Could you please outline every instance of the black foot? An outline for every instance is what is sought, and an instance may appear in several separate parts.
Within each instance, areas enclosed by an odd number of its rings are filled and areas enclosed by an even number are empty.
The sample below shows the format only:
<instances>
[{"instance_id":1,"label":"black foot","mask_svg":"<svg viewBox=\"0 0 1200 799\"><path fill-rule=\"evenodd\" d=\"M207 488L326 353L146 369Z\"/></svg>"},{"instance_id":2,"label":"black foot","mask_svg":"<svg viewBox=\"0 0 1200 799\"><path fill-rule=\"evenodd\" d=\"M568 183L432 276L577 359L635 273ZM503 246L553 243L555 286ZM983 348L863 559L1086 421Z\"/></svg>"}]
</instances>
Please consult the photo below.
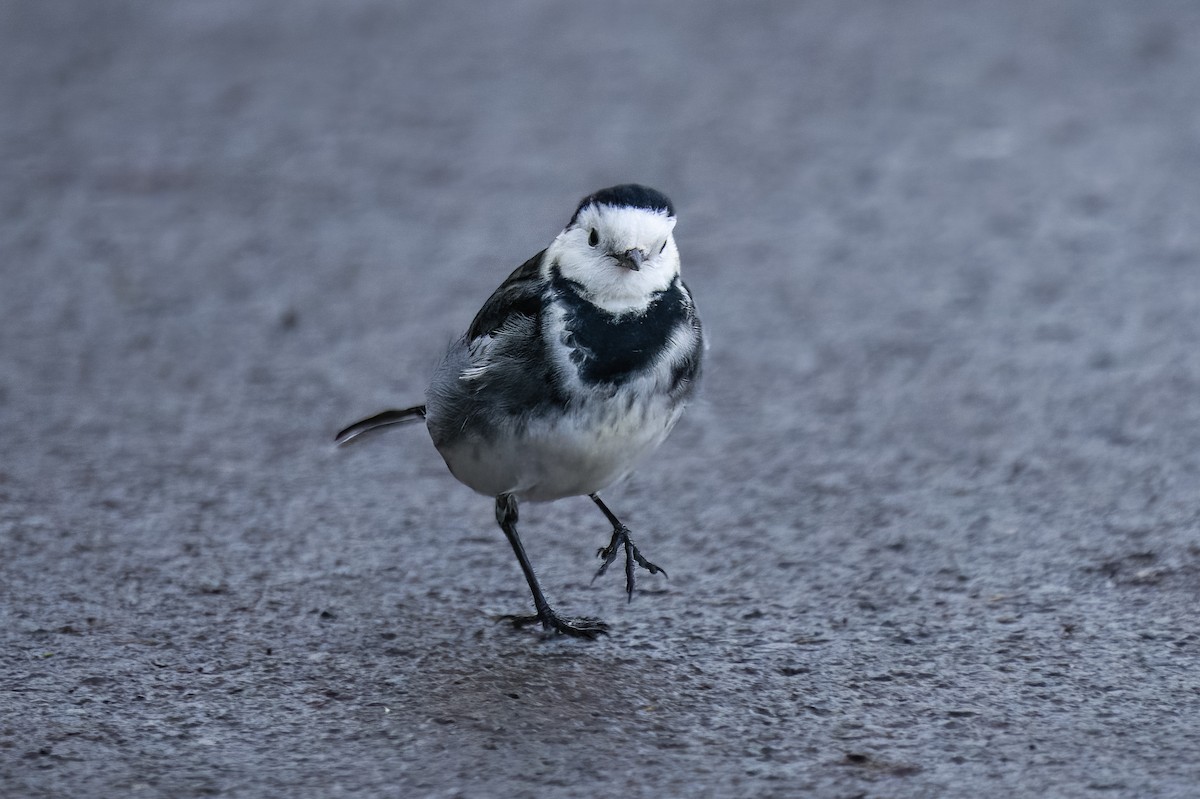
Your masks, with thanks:
<instances>
[{"instance_id":1,"label":"black foot","mask_svg":"<svg viewBox=\"0 0 1200 799\"><path fill-rule=\"evenodd\" d=\"M607 547L599 549L597 555L603 559L603 563L593 578L593 582L607 571L610 564L614 562L619 547L623 545L625 549L625 560L626 588L629 601L631 601L634 588L634 567L635 563L645 569L652 574L662 573L664 577L668 576L664 570L643 557L631 538L629 529L622 524L618 524L614 528L611 540Z\"/></svg>"},{"instance_id":2,"label":"black foot","mask_svg":"<svg viewBox=\"0 0 1200 799\"><path fill-rule=\"evenodd\" d=\"M544 630L549 634L558 634L594 640L601 635L608 635L609 625L601 620L592 618L562 618L552 611L547 611L545 615L530 615L526 616L508 615L500 616L497 621L511 623L514 628L520 629L532 624L541 624Z\"/></svg>"}]
</instances>

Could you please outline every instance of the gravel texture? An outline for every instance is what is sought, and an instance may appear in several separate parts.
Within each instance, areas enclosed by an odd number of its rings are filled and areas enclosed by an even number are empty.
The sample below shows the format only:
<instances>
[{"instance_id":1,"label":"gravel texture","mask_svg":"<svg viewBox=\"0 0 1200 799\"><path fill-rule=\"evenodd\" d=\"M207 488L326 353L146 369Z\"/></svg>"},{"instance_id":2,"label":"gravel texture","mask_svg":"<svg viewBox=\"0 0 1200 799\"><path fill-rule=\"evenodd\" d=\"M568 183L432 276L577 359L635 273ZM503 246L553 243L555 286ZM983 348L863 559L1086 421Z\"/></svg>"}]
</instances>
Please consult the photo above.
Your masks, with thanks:
<instances>
[{"instance_id":1,"label":"gravel texture","mask_svg":"<svg viewBox=\"0 0 1200 799\"><path fill-rule=\"evenodd\" d=\"M1200 6L1193 2L817 2L799 3L35 2L2 1L0 14L0 794L9 797L165 796L662 797L1196 796L1200 774ZM607 498L670 579L646 576L627 605L618 572L589 583L608 526L585 498L522 508L525 543L559 609L607 618L614 633L597 643L543 639L493 621L529 606L526 588L486 500L454 482L419 427L335 451L331 433L362 415L418 400L442 350L504 276L556 234L582 194L627 179L660 187L676 201L685 272L712 339L704 395L657 456Z\"/></svg>"}]
</instances>

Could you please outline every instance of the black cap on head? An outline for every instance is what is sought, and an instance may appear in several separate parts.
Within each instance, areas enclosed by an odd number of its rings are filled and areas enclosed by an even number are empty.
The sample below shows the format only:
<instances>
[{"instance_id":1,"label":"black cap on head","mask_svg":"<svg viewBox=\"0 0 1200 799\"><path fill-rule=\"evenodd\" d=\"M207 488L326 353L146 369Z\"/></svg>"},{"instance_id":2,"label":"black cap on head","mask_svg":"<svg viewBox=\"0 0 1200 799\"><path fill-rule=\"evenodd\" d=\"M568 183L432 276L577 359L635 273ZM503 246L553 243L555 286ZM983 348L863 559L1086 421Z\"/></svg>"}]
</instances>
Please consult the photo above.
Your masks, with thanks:
<instances>
[{"instance_id":1,"label":"black cap on head","mask_svg":"<svg viewBox=\"0 0 1200 799\"><path fill-rule=\"evenodd\" d=\"M592 205L600 204L621 207L643 208L648 210L665 212L669 216L675 216L675 209L669 198L654 189L637 184L623 184L600 190L586 197L581 201L571 219L569 225L574 223L582 210Z\"/></svg>"}]
</instances>

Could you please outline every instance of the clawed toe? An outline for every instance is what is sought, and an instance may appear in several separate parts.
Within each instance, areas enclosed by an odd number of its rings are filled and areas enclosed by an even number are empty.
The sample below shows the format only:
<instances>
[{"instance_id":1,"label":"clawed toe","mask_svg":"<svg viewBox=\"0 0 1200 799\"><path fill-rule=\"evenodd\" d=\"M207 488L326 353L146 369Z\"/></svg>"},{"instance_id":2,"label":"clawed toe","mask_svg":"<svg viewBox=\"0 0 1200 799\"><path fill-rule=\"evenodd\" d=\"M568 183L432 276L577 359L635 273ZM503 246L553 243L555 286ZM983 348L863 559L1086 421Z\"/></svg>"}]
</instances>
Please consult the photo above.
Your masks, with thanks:
<instances>
[{"instance_id":1,"label":"clawed toe","mask_svg":"<svg viewBox=\"0 0 1200 799\"><path fill-rule=\"evenodd\" d=\"M594 640L601 635L608 635L609 625L601 620L593 618L563 618L552 611L548 611L545 615L501 615L496 621L509 623L518 630L533 624L541 624L547 635L564 635Z\"/></svg>"},{"instance_id":2,"label":"clawed toe","mask_svg":"<svg viewBox=\"0 0 1200 799\"><path fill-rule=\"evenodd\" d=\"M593 578L593 581L604 574L616 558L618 549L623 546L625 550L625 557L626 588L629 601L631 601L634 587L635 564L645 569L651 574L663 573L664 577L668 576L665 570L643 557L631 538L630 531L623 525L619 525L614 528L611 540L608 546L598 549L597 555L604 560Z\"/></svg>"}]
</instances>

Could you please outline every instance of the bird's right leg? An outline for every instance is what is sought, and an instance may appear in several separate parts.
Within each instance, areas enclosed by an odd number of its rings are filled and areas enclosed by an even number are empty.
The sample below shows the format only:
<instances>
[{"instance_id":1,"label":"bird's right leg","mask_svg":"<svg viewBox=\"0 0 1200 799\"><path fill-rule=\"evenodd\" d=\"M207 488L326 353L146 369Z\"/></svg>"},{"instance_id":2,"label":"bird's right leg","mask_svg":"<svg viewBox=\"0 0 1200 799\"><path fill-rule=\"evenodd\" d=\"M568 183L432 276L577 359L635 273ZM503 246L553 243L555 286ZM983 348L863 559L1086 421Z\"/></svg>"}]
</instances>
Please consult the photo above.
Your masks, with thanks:
<instances>
[{"instance_id":1,"label":"bird's right leg","mask_svg":"<svg viewBox=\"0 0 1200 799\"><path fill-rule=\"evenodd\" d=\"M510 621L517 628L540 622L543 628L549 632L591 639L608 632L608 624L597 619L584 618L570 619L559 616L550 606L544 595L518 535L516 525L518 515L517 500L512 494L502 494L496 498L496 519L512 547L531 590L536 612L534 616L503 616L502 620Z\"/></svg>"}]
</instances>

